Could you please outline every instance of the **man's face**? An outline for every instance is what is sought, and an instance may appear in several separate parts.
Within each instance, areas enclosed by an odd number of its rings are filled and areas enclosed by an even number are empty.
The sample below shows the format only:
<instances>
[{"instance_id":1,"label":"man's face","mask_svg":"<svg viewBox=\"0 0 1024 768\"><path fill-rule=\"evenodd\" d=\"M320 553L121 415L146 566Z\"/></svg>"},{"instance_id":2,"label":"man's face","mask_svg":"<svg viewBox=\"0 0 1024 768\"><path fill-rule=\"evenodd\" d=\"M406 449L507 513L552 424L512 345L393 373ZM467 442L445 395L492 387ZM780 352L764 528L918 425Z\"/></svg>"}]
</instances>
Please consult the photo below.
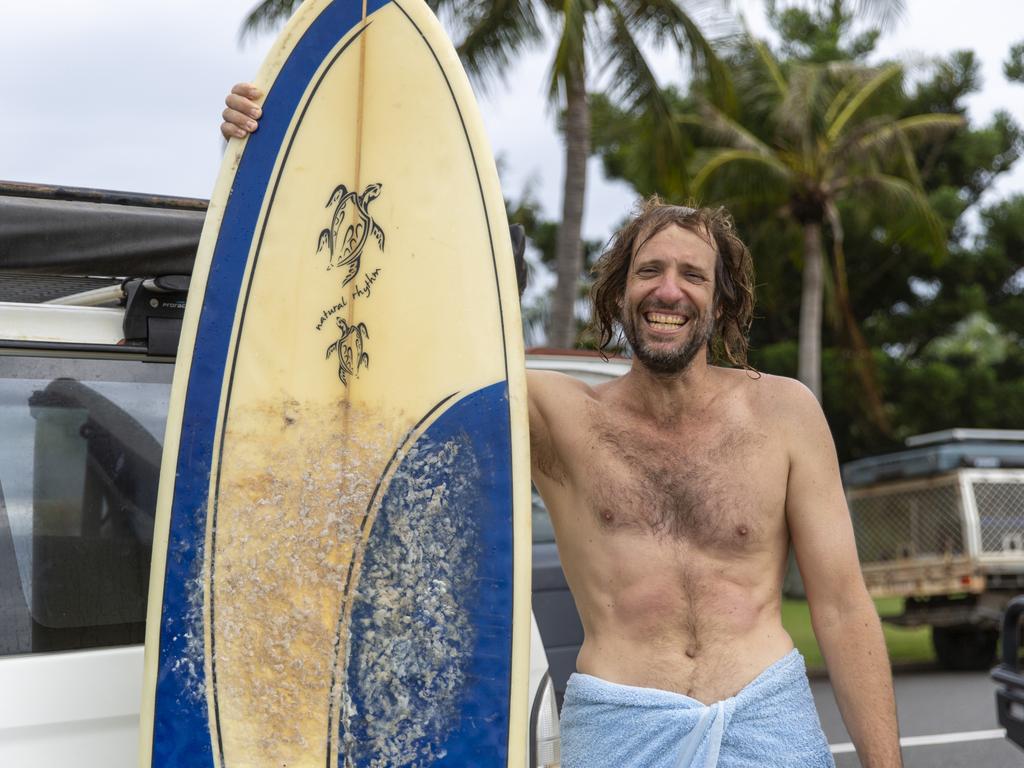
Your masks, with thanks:
<instances>
[{"instance_id":1,"label":"man's face","mask_svg":"<svg viewBox=\"0 0 1024 768\"><path fill-rule=\"evenodd\" d=\"M647 240L633 256L628 275L622 309L622 322L625 334L638 360L653 372L663 374L678 373L686 368L698 352L704 350L712 337L714 329L713 307L714 303L716 251L701 235L674 225L669 225Z\"/></svg>"}]
</instances>

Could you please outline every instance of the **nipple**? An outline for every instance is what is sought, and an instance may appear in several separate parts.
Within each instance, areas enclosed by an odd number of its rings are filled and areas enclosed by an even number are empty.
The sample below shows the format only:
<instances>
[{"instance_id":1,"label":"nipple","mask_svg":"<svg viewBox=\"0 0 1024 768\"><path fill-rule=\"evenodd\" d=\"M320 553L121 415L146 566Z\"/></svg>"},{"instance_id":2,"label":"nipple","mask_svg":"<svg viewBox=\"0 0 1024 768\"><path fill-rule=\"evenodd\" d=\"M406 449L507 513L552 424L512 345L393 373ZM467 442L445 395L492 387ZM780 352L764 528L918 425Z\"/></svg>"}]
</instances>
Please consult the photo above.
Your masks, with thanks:
<instances>
[{"instance_id":1,"label":"nipple","mask_svg":"<svg viewBox=\"0 0 1024 768\"><path fill-rule=\"evenodd\" d=\"M737 526L736 531L738 536L743 537L747 536L749 532L748 526L742 524Z\"/></svg>"}]
</instances>

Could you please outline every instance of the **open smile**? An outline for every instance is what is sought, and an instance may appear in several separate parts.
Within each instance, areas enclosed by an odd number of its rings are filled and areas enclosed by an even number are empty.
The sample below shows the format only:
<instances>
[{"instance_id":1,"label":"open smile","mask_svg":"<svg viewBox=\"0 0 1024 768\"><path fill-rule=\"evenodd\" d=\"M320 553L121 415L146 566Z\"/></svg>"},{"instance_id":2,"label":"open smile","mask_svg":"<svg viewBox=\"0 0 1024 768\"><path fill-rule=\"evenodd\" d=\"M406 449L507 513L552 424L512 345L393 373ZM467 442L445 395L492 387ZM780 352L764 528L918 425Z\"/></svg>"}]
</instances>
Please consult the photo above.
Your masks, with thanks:
<instances>
[{"instance_id":1,"label":"open smile","mask_svg":"<svg viewBox=\"0 0 1024 768\"><path fill-rule=\"evenodd\" d=\"M643 313L643 317L647 326L652 329L661 333L672 333L680 330L689 322L689 318L681 314L649 311Z\"/></svg>"}]
</instances>

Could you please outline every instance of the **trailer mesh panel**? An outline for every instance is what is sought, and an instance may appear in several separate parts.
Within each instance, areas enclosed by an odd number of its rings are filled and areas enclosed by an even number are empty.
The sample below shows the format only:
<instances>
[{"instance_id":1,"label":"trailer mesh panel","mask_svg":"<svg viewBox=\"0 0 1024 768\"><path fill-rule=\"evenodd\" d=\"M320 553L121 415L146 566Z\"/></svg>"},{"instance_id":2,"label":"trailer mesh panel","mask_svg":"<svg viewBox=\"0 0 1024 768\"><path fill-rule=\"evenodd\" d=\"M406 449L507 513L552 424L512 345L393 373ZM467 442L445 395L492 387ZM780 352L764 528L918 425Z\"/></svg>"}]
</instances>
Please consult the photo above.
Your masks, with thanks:
<instances>
[{"instance_id":1,"label":"trailer mesh panel","mask_svg":"<svg viewBox=\"0 0 1024 768\"><path fill-rule=\"evenodd\" d=\"M972 482L979 519L981 539L981 548L984 553L1005 553L1024 554L1024 482L995 481L990 479L979 479Z\"/></svg>"},{"instance_id":2,"label":"trailer mesh panel","mask_svg":"<svg viewBox=\"0 0 1024 768\"><path fill-rule=\"evenodd\" d=\"M960 556L964 553L963 514L958 484L954 476L893 486L858 489L850 493L849 500L859 557L862 564L921 558Z\"/></svg>"}]
</instances>

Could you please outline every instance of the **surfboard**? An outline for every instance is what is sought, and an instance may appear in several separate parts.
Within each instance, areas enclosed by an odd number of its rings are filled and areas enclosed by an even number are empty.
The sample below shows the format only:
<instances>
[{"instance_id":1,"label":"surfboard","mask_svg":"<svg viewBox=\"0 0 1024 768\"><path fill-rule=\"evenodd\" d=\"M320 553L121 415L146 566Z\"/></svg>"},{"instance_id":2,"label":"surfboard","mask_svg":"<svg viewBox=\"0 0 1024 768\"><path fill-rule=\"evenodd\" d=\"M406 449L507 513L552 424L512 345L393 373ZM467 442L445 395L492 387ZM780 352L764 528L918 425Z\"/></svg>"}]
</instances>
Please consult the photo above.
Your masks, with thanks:
<instances>
[{"instance_id":1,"label":"surfboard","mask_svg":"<svg viewBox=\"0 0 1024 768\"><path fill-rule=\"evenodd\" d=\"M521 766L525 764L529 630L529 479L524 361L508 227L492 156L467 79L445 34L422 0L306 0L284 29L256 80L266 95L260 129L245 141L230 141L208 212L190 288L169 411L155 531L146 645L140 755L141 766Z\"/></svg>"}]
</instances>

